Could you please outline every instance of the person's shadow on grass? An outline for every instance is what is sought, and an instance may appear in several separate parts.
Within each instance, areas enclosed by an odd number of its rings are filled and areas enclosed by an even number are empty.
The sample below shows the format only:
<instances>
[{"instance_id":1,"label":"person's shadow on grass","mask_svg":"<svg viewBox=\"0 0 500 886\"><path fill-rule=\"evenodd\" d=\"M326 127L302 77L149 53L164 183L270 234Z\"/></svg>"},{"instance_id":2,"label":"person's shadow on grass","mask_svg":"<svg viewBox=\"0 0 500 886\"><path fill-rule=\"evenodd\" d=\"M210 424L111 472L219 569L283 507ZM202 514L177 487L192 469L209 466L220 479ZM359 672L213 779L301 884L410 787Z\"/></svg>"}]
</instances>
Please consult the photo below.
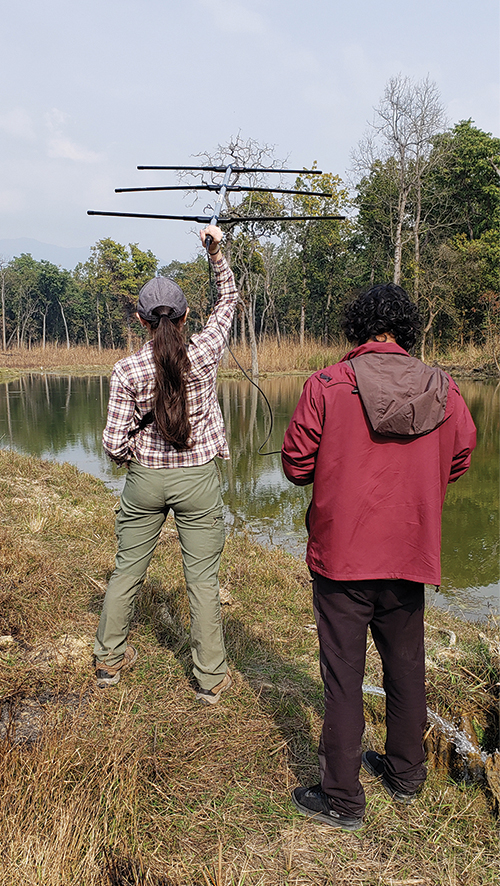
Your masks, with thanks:
<instances>
[{"instance_id":1,"label":"person's shadow on grass","mask_svg":"<svg viewBox=\"0 0 500 886\"><path fill-rule=\"evenodd\" d=\"M299 782L310 783L319 780L317 747L323 714L323 686L319 672L317 678L311 676L307 662L301 662L286 656L285 651L277 648L280 638L274 642L263 637L224 605L223 616L225 644L231 667L236 669L255 695L262 710L273 719L286 744L288 764ZM181 583L167 592L153 583L146 582L135 615L136 621L152 625L159 644L170 650L180 663L188 679L192 682L192 662L190 649L185 589ZM304 630L314 630L309 624Z\"/></svg>"}]
</instances>

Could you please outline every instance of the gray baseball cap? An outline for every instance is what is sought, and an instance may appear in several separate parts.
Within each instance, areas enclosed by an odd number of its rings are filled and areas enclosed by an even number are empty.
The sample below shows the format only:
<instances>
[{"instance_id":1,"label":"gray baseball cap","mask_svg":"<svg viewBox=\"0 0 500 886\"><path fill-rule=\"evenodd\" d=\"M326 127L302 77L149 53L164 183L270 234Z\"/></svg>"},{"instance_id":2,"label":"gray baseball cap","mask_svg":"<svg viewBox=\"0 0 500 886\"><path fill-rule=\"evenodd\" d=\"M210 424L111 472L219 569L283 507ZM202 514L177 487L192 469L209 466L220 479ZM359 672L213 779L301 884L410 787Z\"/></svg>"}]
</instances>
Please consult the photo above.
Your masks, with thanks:
<instances>
[{"instance_id":1,"label":"gray baseball cap","mask_svg":"<svg viewBox=\"0 0 500 886\"><path fill-rule=\"evenodd\" d=\"M157 315L153 313L154 309L160 307L169 307L173 309L170 319L174 320L185 315L188 306L186 299L179 285L172 279L160 276L157 276L146 283L140 290L137 311L141 318L149 322L155 319Z\"/></svg>"}]
</instances>

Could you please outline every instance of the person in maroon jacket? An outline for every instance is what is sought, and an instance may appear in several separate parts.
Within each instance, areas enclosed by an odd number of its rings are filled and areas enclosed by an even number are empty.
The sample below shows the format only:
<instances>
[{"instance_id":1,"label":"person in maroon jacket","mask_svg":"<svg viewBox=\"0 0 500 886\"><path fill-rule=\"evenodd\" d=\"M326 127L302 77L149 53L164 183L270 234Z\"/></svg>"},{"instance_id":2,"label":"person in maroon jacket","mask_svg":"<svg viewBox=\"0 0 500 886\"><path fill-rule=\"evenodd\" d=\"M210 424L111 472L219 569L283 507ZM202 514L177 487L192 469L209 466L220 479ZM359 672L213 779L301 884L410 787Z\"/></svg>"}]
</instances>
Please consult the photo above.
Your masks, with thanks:
<instances>
[{"instance_id":1,"label":"person in maroon jacket","mask_svg":"<svg viewBox=\"0 0 500 886\"><path fill-rule=\"evenodd\" d=\"M475 441L475 425L454 381L439 368L431 368L410 355L422 323L418 309L399 285L378 285L347 306L343 330L356 347L337 364L317 372L307 381L284 438L282 461L286 477L297 486L313 483L312 499L306 518L309 534L306 558L313 580L313 603L320 644L320 662L325 691L325 715L319 749L321 784L294 789L291 799L301 813L334 826L354 830L362 826L366 798L358 776L361 765L379 779L395 802L412 802L425 780L423 737L426 720L424 657L424 583L440 585L441 514L447 485L467 471ZM384 756L370 749L362 755L361 742L364 726L362 688L368 625L383 663L387 733Z\"/></svg>"}]
</instances>

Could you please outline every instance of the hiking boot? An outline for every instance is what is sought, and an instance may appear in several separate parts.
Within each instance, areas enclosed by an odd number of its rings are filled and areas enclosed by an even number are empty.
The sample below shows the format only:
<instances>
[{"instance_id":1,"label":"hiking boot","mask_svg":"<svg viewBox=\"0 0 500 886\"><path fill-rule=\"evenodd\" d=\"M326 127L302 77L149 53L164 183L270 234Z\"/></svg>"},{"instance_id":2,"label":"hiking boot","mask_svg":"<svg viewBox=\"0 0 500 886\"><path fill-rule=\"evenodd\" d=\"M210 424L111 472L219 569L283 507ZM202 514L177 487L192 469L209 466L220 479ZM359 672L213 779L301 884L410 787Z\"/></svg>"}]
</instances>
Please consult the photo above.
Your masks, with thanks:
<instances>
[{"instance_id":1,"label":"hiking boot","mask_svg":"<svg viewBox=\"0 0 500 886\"><path fill-rule=\"evenodd\" d=\"M363 824L363 818L344 815L335 811L332 804L333 802L332 798L323 791L320 784L309 787L298 787L292 792L291 797L294 804L299 812L304 815L313 818L318 822L327 824L331 826L351 831L361 828Z\"/></svg>"},{"instance_id":2,"label":"hiking boot","mask_svg":"<svg viewBox=\"0 0 500 886\"><path fill-rule=\"evenodd\" d=\"M387 778L385 770L385 755L380 755L374 751L368 750L362 754L362 763L363 767L367 772L381 781L384 788L394 801L399 803L406 804L412 803L417 795L422 790L422 786L418 787L414 792L405 792L392 787Z\"/></svg>"},{"instance_id":3,"label":"hiking boot","mask_svg":"<svg viewBox=\"0 0 500 886\"><path fill-rule=\"evenodd\" d=\"M97 686L101 688L119 683L122 671L132 667L138 656L137 650L133 646L129 645L126 649L123 658L117 664L110 666L98 661L95 662Z\"/></svg>"},{"instance_id":4,"label":"hiking boot","mask_svg":"<svg viewBox=\"0 0 500 886\"><path fill-rule=\"evenodd\" d=\"M204 689L198 686L196 693L196 700L206 704L216 704L219 700L222 692L229 688L232 684L232 677L230 671L228 669L222 681L210 690Z\"/></svg>"}]
</instances>

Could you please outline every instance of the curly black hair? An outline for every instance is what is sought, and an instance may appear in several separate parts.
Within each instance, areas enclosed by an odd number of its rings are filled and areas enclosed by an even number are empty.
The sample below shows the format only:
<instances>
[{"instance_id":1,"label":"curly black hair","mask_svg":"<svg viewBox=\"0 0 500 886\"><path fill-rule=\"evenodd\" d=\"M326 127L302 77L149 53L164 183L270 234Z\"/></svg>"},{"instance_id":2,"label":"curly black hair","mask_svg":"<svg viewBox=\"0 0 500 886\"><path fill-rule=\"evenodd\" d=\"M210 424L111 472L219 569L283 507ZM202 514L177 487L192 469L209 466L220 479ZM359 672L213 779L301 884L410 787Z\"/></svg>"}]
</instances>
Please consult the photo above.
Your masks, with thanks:
<instances>
[{"instance_id":1,"label":"curly black hair","mask_svg":"<svg viewBox=\"0 0 500 886\"><path fill-rule=\"evenodd\" d=\"M359 345L382 333L391 333L396 340L397 344L409 351L413 348L422 325L422 317L416 304L412 302L405 290L392 283L376 285L346 306L342 326L348 340Z\"/></svg>"}]
</instances>

